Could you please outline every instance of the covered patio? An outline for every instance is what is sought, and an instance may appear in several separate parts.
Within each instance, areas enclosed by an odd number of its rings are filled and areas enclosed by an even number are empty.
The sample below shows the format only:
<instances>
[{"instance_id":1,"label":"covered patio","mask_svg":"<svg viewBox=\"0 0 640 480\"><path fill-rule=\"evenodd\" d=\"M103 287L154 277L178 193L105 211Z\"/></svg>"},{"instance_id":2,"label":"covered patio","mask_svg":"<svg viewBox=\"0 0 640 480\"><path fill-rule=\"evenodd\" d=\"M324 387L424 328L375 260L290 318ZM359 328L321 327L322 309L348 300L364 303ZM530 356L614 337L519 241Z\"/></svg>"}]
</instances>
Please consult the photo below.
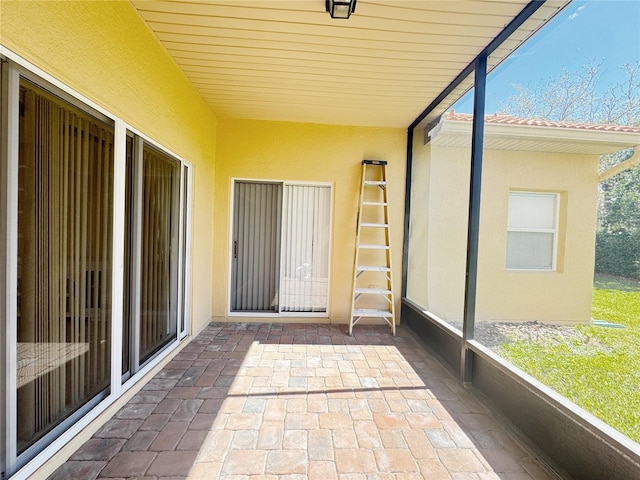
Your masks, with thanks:
<instances>
[{"instance_id":1,"label":"covered patio","mask_svg":"<svg viewBox=\"0 0 640 480\"><path fill-rule=\"evenodd\" d=\"M0 1L0 307L2 400L0 404L0 477L21 479L168 478L464 479L639 478L639 446L492 352L474 336L480 242L480 201L488 76L569 7L584 8L567 0L360 1L350 20L330 18L323 0L154 0L46 2ZM346 333L352 317L361 161L368 159L388 161L389 220L396 336L385 325L357 324L352 337ZM454 156L470 167L461 174L444 162L442 171L456 182L440 183L463 203L460 263L463 274L450 281L451 261L438 253L429 256L429 234L450 252L451 242L434 230L433 211L450 231L450 204L428 189L441 179L432 176L429 133L447 111L467 93L474 116L467 137L470 148ZM323 252L315 281L327 287L321 299L298 309L281 298L292 272L307 272L308 262L279 258L291 249L279 239L292 238L310 226L328 242L308 241L311 253ZM23 351L51 351L42 345L75 352L40 375L24 375ZM285 224L289 194L300 186L326 200L306 203L300 218L328 218L325 224ZM458 284L460 318L438 316L422 280L448 296ZM569 188L563 183L534 185L507 184L501 196L507 206L510 189L545 190L564 199ZM268 209L243 210L239 192L256 186L269 192L254 203ZM256 239L245 252L237 235L240 225L258 225ZM74 136L77 153L72 162L55 147ZM254 288L265 301L257 306L234 301ZM264 258L277 267L250 269ZM510 296L496 287L497 306ZM79 117L82 127L58 119ZM505 271L503 251L494 265ZM563 270L544 272L562 281ZM78 239L74 248L67 248L66 238Z\"/></svg>"},{"instance_id":2,"label":"covered patio","mask_svg":"<svg viewBox=\"0 0 640 480\"><path fill-rule=\"evenodd\" d=\"M316 324L212 323L174 357L168 364L58 469L49 478L54 479L135 478L246 479L250 478L331 479L420 479L550 479L555 477L527 451L492 413L486 408L403 326L393 338L384 326L358 326L350 338L342 326Z\"/></svg>"}]
</instances>

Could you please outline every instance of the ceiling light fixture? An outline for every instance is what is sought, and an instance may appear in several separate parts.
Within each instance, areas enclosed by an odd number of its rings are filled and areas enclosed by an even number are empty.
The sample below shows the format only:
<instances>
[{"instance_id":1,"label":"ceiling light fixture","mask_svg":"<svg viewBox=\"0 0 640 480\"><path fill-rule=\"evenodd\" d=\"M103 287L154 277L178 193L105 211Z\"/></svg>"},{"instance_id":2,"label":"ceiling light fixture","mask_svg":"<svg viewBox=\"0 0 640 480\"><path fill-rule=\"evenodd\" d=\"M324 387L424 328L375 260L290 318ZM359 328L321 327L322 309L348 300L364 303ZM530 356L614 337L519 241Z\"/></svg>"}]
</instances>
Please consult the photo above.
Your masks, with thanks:
<instances>
[{"instance_id":1,"label":"ceiling light fixture","mask_svg":"<svg viewBox=\"0 0 640 480\"><path fill-rule=\"evenodd\" d=\"M356 0L325 0L326 10L330 15L333 19L348 19L355 10Z\"/></svg>"}]
</instances>

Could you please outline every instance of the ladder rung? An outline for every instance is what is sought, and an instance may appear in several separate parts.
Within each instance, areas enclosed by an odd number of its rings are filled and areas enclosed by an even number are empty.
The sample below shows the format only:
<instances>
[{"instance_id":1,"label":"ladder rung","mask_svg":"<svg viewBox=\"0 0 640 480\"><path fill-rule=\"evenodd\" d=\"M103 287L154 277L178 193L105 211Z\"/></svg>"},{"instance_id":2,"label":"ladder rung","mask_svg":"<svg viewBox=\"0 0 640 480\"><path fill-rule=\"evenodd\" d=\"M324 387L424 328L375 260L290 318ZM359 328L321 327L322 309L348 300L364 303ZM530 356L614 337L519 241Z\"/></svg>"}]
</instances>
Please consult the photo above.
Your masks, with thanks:
<instances>
[{"instance_id":1,"label":"ladder rung","mask_svg":"<svg viewBox=\"0 0 640 480\"><path fill-rule=\"evenodd\" d=\"M380 245L362 244L364 245L359 245L358 248L367 249L375 249L388 250L390 247L387 245Z\"/></svg>"},{"instance_id":2,"label":"ladder rung","mask_svg":"<svg viewBox=\"0 0 640 480\"><path fill-rule=\"evenodd\" d=\"M386 181L379 181L367 180L363 182L365 186L386 186Z\"/></svg>"},{"instance_id":3,"label":"ladder rung","mask_svg":"<svg viewBox=\"0 0 640 480\"><path fill-rule=\"evenodd\" d=\"M364 266L357 266L357 270L360 271L386 272L390 272L392 270L388 267L382 266L366 266L362 265Z\"/></svg>"},{"instance_id":4,"label":"ladder rung","mask_svg":"<svg viewBox=\"0 0 640 480\"><path fill-rule=\"evenodd\" d=\"M384 317L386 318L393 317L393 313L387 310L369 309L353 309L353 316L366 317Z\"/></svg>"},{"instance_id":5,"label":"ladder rung","mask_svg":"<svg viewBox=\"0 0 640 480\"><path fill-rule=\"evenodd\" d=\"M385 202L376 202L364 201L363 200L362 205L369 206L387 206L387 203Z\"/></svg>"},{"instance_id":6,"label":"ladder rung","mask_svg":"<svg viewBox=\"0 0 640 480\"><path fill-rule=\"evenodd\" d=\"M387 165L387 161L381 160L364 160L363 159L362 164L365 165L385 166Z\"/></svg>"},{"instance_id":7,"label":"ladder rung","mask_svg":"<svg viewBox=\"0 0 640 480\"><path fill-rule=\"evenodd\" d=\"M382 228L387 228L389 225L385 223L362 223L361 226L363 227Z\"/></svg>"},{"instance_id":8,"label":"ladder rung","mask_svg":"<svg viewBox=\"0 0 640 480\"><path fill-rule=\"evenodd\" d=\"M385 289L375 288L361 287L357 287L355 290L356 293L363 294L391 294L391 290Z\"/></svg>"}]
</instances>

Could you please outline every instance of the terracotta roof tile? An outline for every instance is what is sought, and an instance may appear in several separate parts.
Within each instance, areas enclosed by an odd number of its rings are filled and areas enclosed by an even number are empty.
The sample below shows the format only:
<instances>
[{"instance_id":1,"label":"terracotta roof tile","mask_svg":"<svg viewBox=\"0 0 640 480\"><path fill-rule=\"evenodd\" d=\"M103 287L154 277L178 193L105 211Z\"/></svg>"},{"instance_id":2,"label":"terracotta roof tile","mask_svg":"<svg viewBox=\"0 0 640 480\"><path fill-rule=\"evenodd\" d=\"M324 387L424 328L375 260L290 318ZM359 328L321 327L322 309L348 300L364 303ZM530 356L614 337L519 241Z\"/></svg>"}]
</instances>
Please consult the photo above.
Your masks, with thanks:
<instances>
[{"instance_id":1,"label":"terracotta roof tile","mask_svg":"<svg viewBox=\"0 0 640 480\"><path fill-rule=\"evenodd\" d=\"M520 118L510 115L502 115L494 114L485 116L485 122L495 124L523 125L549 127L567 128L583 130L600 131L619 132L640 133L640 127L615 125L585 123L562 121L554 121ZM452 109L444 115L444 119L458 121L472 121L473 117L471 114L457 113Z\"/></svg>"}]
</instances>

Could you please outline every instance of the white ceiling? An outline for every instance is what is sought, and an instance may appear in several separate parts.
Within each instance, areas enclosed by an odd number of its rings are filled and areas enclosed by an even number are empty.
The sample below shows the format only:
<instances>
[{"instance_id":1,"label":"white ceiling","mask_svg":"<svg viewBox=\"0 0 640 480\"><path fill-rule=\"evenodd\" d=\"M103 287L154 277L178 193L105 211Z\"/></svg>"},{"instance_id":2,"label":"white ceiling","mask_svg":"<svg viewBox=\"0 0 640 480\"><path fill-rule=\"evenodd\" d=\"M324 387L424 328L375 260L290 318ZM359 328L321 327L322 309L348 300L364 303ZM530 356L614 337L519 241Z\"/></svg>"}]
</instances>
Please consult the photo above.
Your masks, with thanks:
<instances>
[{"instance_id":1,"label":"white ceiling","mask_svg":"<svg viewBox=\"0 0 640 480\"><path fill-rule=\"evenodd\" d=\"M529 0L358 0L355 12L348 20L331 19L325 8L325 0L130 0L141 16L201 95L219 118L246 118L345 125L408 127L425 108L529 2ZM494 54L489 65L495 64L557 12L566 0L551 0L535 13L519 32Z\"/></svg>"}]
</instances>

